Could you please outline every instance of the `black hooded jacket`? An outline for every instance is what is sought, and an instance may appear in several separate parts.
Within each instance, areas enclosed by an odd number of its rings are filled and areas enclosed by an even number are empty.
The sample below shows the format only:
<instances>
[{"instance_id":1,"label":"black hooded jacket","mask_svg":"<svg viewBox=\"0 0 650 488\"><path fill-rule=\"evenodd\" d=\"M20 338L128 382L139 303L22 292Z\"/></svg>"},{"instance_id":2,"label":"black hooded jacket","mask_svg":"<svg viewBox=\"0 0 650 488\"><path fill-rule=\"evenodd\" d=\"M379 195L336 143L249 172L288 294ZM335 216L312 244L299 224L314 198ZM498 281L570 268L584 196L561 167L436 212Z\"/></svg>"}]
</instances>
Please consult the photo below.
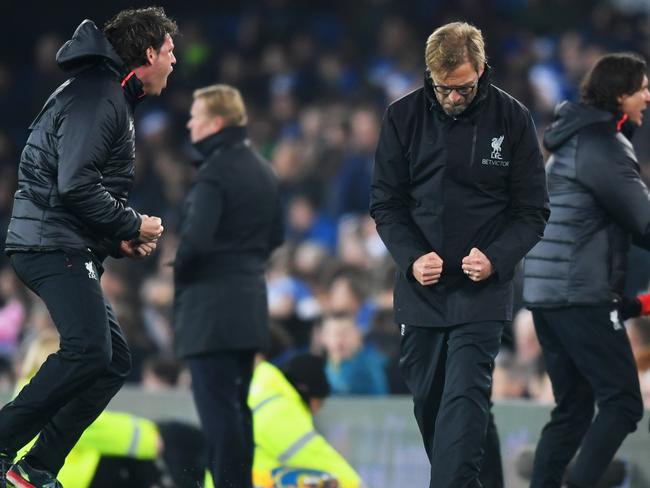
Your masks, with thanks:
<instances>
[{"instance_id":1,"label":"black hooded jacket","mask_svg":"<svg viewBox=\"0 0 650 488\"><path fill-rule=\"evenodd\" d=\"M486 66L473 101L459 116L447 116L436 99L430 77L426 75L424 86L391 104L385 113L375 159L370 209L380 235L398 266L394 308L397 323L424 326L448 326L471 322L493 320L511 320L513 303L512 278L515 266L541 237L548 214L548 199L542 158L533 121L526 107L490 83L490 68ZM436 285L422 286L413 277L411 267L416 258L434 250L444 261L441 280ZM461 260L475 246L488 256L496 272L480 283L473 282L462 273Z\"/></svg>"},{"instance_id":2,"label":"black hooded jacket","mask_svg":"<svg viewBox=\"0 0 650 488\"><path fill-rule=\"evenodd\" d=\"M30 133L21 157L18 178L18 189L14 196L13 211L7 234L6 252L66 250L91 250L100 261L109 254L118 255L119 242L137 236L141 217L126 205L134 177L135 145L133 111L136 103L144 94L141 81L127 70L110 43L92 21L84 20L76 30L72 38L63 45L57 54L57 62L62 69L71 73L71 77L53 92L30 127Z\"/></svg>"},{"instance_id":3,"label":"black hooded jacket","mask_svg":"<svg viewBox=\"0 0 650 488\"><path fill-rule=\"evenodd\" d=\"M613 114L588 105L566 102L556 107L555 120L545 133L544 145L552 153L547 165L548 186L552 213L544 237L525 258L524 300L531 307L560 307L574 305L609 305L618 298L623 289L627 265L627 256L631 240L642 247L650 249L650 193L641 179L633 146L623 132L618 130L619 123Z\"/></svg>"}]
</instances>

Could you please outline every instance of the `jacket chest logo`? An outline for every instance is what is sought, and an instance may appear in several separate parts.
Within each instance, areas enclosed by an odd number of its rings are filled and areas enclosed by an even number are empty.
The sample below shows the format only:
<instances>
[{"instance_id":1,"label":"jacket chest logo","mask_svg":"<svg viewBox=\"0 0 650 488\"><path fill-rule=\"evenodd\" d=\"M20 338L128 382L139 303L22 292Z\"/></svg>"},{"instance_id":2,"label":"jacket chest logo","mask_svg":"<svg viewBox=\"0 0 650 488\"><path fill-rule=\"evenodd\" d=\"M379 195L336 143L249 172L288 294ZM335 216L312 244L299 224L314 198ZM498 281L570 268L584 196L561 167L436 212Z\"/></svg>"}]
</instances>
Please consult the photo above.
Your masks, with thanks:
<instances>
[{"instance_id":1,"label":"jacket chest logo","mask_svg":"<svg viewBox=\"0 0 650 488\"><path fill-rule=\"evenodd\" d=\"M484 158L480 161L482 165L490 166L505 167L509 167L510 161L503 160L502 153L502 145L504 141L504 135L500 135L491 139L491 149L490 158Z\"/></svg>"},{"instance_id":2,"label":"jacket chest logo","mask_svg":"<svg viewBox=\"0 0 650 488\"><path fill-rule=\"evenodd\" d=\"M94 268L92 261L88 261L90 262L85 262L85 266L88 273L88 277L91 279L95 279L96 280L98 279L97 274Z\"/></svg>"},{"instance_id":3,"label":"jacket chest logo","mask_svg":"<svg viewBox=\"0 0 650 488\"><path fill-rule=\"evenodd\" d=\"M503 142L504 138L504 135L499 136L501 137L492 138L491 144L492 148L491 158L500 160L502 159L501 154L501 146Z\"/></svg>"}]
</instances>

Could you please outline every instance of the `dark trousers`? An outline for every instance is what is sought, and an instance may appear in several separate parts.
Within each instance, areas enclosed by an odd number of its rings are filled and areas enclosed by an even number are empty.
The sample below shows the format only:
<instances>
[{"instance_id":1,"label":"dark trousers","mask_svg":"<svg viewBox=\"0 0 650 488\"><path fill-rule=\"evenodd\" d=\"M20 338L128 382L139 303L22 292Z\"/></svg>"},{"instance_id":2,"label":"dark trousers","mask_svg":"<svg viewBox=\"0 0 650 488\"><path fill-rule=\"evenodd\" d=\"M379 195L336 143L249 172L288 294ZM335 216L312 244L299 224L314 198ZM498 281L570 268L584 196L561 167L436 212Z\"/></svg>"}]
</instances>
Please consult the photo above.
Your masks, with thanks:
<instances>
[{"instance_id":1,"label":"dark trousers","mask_svg":"<svg viewBox=\"0 0 650 488\"><path fill-rule=\"evenodd\" d=\"M504 488L504 479L499 437L493 414L490 411L486 434L483 446L483 457L479 476L479 480L483 488Z\"/></svg>"},{"instance_id":2,"label":"dark trousers","mask_svg":"<svg viewBox=\"0 0 650 488\"><path fill-rule=\"evenodd\" d=\"M254 366L254 351L225 351L208 355L188 358L187 362L192 378L192 391L204 434L208 444L210 468L215 486L219 488L252 488L252 471L254 447L252 420L252 415L247 403L247 399Z\"/></svg>"},{"instance_id":3,"label":"dark trousers","mask_svg":"<svg viewBox=\"0 0 650 488\"><path fill-rule=\"evenodd\" d=\"M579 447L580 452L568 476L568 481L579 487L594 487L628 433L634 431L643 414L643 406L639 387L638 374L627 335L624 329L610 320L610 309L605 307L571 307L559 309L533 309L535 326L553 388L556 405L551 414L551 420L543 429L536 451L531 484L533 488L560 487L565 469ZM598 413L594 419L594 403L598 404Z\"/></svg>"},{"instance_id":4,"label":"dark trousers","mask_svg":"<svg viewBox=\"0 0 650 488\"><path fill-rule=\"evenodd\" d=\"M415 415L431 465L431 488L451 488L482 487L479 478L490 408L490 393L494 359L498 353L504 322L496 321L486 321L445 328L432 328L405 326L402 339L400 365L406 383L413 395Z\"/></svg>"},{"instance_id":5,"label":"dark trousers","mask_svg":"<svg viewBox=\"0 0 650 488\"><path fill-rule=\"evenodd\" d=\"M122 385L131 365L129 350L113 311L103 295L99 282L101 266L93 261L90 254L46 253L16 253L11 256L11 262L19 278L45 302L60 336L60 350L49 356L36 374L15 399L0 410L0 448L13 453L39 434L38 439L27 455L36 464L56 474L63 465L65 458L83 432L103 410Z\"/></svg>"}]
</instances>

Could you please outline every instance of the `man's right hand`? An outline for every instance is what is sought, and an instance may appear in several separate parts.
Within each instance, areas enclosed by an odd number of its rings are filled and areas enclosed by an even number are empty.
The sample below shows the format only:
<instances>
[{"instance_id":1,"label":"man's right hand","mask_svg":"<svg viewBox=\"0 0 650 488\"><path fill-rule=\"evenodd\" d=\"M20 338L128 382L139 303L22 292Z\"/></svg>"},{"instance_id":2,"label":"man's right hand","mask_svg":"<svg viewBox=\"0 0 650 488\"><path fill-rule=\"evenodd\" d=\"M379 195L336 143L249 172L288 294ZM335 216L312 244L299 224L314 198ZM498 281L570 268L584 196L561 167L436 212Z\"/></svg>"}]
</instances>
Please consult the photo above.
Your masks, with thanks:
<instances>
[{"instance_id":1,"label":"man's right hand","mask_svg":"<svg viewBox=\"0 0 650 488\"><path fill-rule=\"evenodd\" d=\"M434 284L439 281L443 267L443 260L434 252L430 252L418 258L412 265L412 273L414 277L421 285L426 286Z\"/></svg>"},{"instance_id":2,"label":"man's right hand","mask_svg":"<svg viewBox=\"0 0 650 488\"><path fill-rule=\"evenodd\" d=\"M155 242L159 239L163 232L164 228L159 217L155 217L146 215L141 215L141 225L139 230L138 241L144 243L151 242Z\"/></svg>"}]
</instances>

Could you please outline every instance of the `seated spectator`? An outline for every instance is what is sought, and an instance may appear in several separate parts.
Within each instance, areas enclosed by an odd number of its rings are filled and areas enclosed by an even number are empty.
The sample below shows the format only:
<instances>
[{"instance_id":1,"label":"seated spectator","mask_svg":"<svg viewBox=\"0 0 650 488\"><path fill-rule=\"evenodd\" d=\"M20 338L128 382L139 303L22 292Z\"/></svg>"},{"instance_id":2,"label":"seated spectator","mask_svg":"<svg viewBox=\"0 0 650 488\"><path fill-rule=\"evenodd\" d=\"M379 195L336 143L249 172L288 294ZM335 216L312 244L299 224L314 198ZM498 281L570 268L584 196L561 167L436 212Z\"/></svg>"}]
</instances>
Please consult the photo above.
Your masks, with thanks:
<instances>
[{"instance_id":1,"label":"seated spectator","mask_svg":"<svg viewBox=\"0 0 650 488\"><path fill-rule=\"evenodd\" d=\"M144 389L148 391L160 391L178 387L183 374L183 368L180 362L173 356L165 354L158 354L147 357L144 361L142 368L142 380L141 384Z\"/></svg>"},{"instance_id":2,"label":"seated spectator","mask_svg":"<svg viewBox=\"0 0 650 488\"><path fill-rule=\"evenodd\" d=\"M310 241L315 242L327 248L330 253L335 254L337 242L336 227L334 221L318 208L313 196L306 192L296 193L290 200L288 206L287 235L287 241L297 244L306 241Z\"/></svg>"},{"instance_id":3,"label":"seated spectator","mask_svg":"<svg viewBox=\"0 0 650 488\"><path fill-rule=\"evenodd\" d=\"M22 330L27 314L24 303L19 296L19 285L12 270L8 267L0 268L0 356L7 357L11 357L18 345L18 338Z\"/></svg>"},{"instance_id":4,"label":"seated spectator","mask_svg":"<svg viewBox=\"0 0 650 488\"><path fill-rule=\"evenodd\" d=\"M357 325L354 316L346 314L327 316L322 323L321 340L327 356L326 374L334 394L365 395L381 395L389 393L385 369L386 359L373 348L363 344L361 331Z\"/></svg>"}]
</instances>

